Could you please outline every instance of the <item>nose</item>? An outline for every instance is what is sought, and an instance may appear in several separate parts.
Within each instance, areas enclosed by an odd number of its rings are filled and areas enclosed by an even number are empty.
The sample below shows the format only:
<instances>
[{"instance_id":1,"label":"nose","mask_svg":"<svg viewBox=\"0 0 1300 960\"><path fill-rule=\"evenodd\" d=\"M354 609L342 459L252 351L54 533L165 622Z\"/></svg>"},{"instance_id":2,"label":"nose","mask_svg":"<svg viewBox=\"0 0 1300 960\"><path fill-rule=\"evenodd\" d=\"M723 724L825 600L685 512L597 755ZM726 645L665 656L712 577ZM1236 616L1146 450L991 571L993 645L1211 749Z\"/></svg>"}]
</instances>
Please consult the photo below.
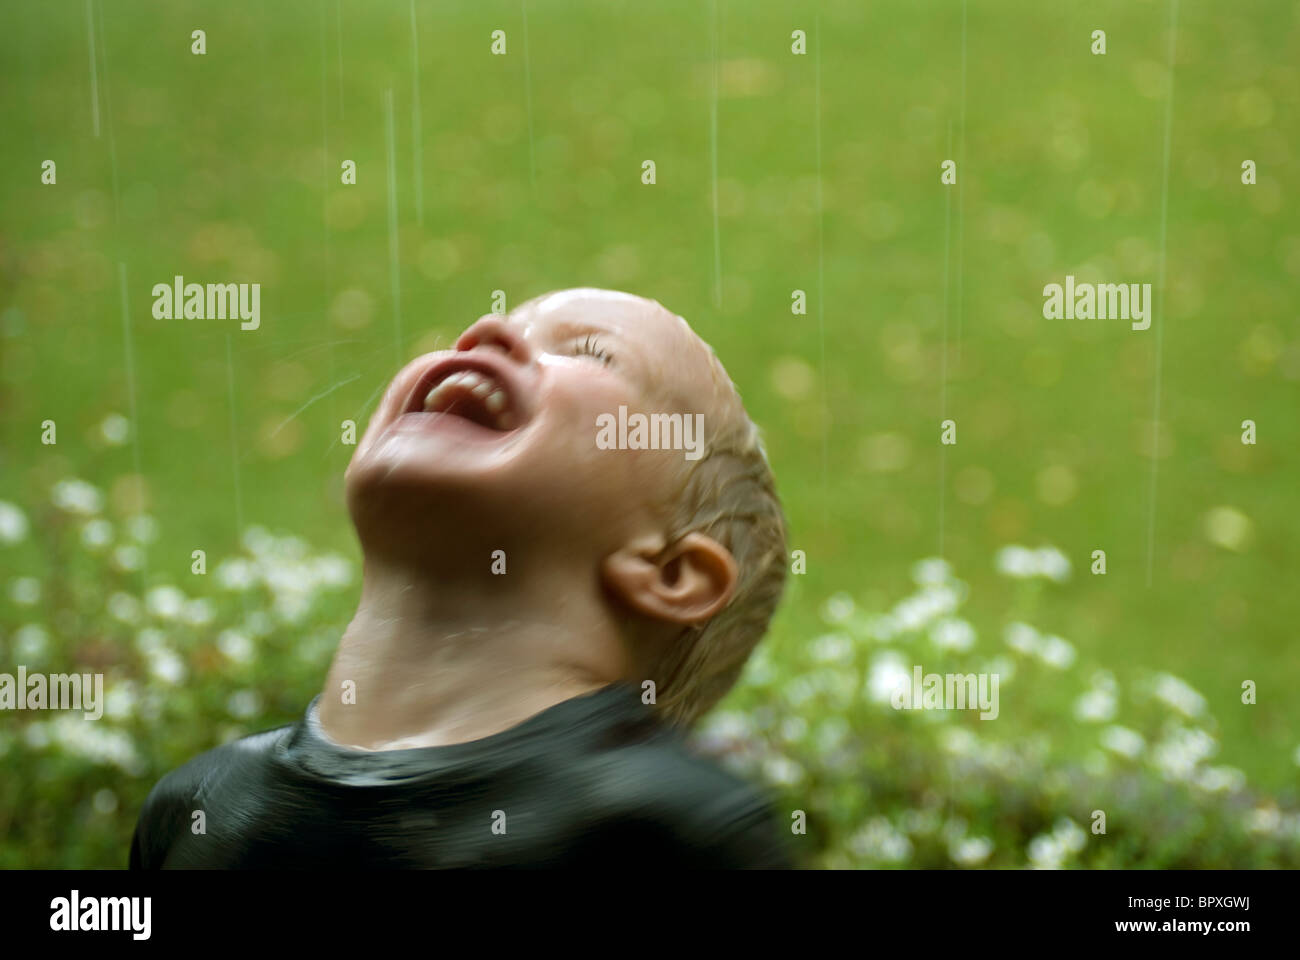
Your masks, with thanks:
<instances>
[{"instance_id":1,"label":"nose","mask_svg":"<svg viewBox=\"0 0 1300 960\"><path fill-rule=\"evenodd\" d=\"M497 315L490 314L481 318L469 327L456 341L455 349L459 351L468 351L481 346L499 350L516 363L527 363L530 358L530 352L527 342Z\"/></svg>"}]
</instances>

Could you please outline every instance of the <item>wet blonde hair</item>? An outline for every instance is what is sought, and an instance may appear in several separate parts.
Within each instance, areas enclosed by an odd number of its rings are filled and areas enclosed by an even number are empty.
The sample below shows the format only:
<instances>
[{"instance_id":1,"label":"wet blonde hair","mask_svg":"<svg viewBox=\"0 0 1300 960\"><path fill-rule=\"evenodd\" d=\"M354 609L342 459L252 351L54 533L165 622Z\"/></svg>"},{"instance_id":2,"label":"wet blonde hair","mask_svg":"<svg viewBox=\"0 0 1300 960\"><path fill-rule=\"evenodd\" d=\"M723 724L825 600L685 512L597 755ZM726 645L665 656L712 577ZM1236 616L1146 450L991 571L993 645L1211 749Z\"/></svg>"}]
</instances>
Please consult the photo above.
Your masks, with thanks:
<instances>
[{"instance_id":1,"label":"wet blonde hair","mask_svg":"<svg viewBox=\"0 0 1300 960\"><path fill-rule=\"evenodd\" d=\"M729 604L707 622L687 628L671 644L654 671L657 706L666 720L688 727L710 709L736 684L744 665L766 631L783 592L786 574L786 523L759 431L746 412L738 392L712 350L692 333L692 338L707 351L712 374L712 430L707 430L703 456L689 465L682 484L667 507L669 543L695 531L708 535L730 550L738 566L738 583Z\"/></svg>"}]
</instances>

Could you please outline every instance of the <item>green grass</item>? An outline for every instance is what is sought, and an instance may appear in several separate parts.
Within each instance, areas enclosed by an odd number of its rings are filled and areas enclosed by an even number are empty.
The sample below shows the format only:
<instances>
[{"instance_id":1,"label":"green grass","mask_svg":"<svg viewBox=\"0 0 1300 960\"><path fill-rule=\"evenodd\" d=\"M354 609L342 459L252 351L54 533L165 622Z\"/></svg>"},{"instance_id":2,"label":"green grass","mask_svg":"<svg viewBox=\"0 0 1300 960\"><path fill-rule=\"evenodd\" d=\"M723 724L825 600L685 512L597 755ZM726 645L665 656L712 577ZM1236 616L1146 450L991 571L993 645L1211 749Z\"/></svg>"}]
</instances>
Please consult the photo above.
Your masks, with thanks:
<instances>
[{"instance_id":1,"label":"green grass","mask_svg":"<svg viewBox=\"0 0 1300 960\"><path fill-rule=\"evenodd\" d=\"M912 561L942 552L972 589L967 614L984 629L1014 603L992 560L1004 543L1055 544L1074 561L1075 578L1042 597L1035 623L1125 679L1169 670L1205 694L1220 725L1221 755L1263 790L1295 789L1300 728L1294 575L1300 568L1300 346L1294 300L1299 284L1300 17L1293 5L1180 3L1169 163L1167 241L1161 248L1169 7L1163 2L969 3L964 33L962 4L823 3L820 15L797 3L720 3L717 124L721 292L715 304L711 107L715 74L709 4L674 2L529 4L526 68L520 3L419 4L420 166L416 171L409 4L104 3L96 64L101 132L95 136L86 9L81 3L8 3L0 12L0 211L0 497L30 509L67 475L103 485L126 513L140 492L162 535L148 550L148 582L187 585L192 549L218 560L236 549L241 522L296 532L317 547L357 555L341 498L340 421L364 418L401 360L448 342L504 290L511 306L550 288L597 284L659 298L715 346L765 434L806 576L796 577L769 641L775 662L793 664L822 624L820 604L839 590L883 606L907 590ZM1153 328L1132 332L1125 321L1044 321L1041 288L1070 274L1157 285ZM262 326L152 318L150 288L178 273L197 282L261 282ZM400 337L390 282L385 91L394 98ZM1207 540L1205 514L1223 505L1249 517L1254 537L1238 552ZM4 582L52 564L35 540L0 552ZM137 442L108 448L94 438L106 413L129 414L138 408ZM1065 696L1045 688L1035 700L1059 703L1057 737L1085 743ZM1143 447L1154 408L1157 364L1163 441L1155 475ZM888 470L870 469L863 444L885 433L901 453ZM1039 486L1046 469L1067 469L1068 500L1044 500ZM1029 734L1045 722L1037 709L1002 721ZM939 164L959 159L959 186L941 186ZM939 446L943 418L958 422L957 446ZM793 29L809 31L809 55L790 54ZM1087 573L1092 550L1107 550L1108 574ZM489 55L492 30L507 31L508 55ZM1107 30L1107 55L1089 54L1091 30ZM808 291L808 315L790 315L793 289ZM190 54L191 30L207 30L207 55ZM1243 419L1258 423L1258 445L1238 442ZM342 160L357 161L357 185L339 183ZM1258 184L1240 183L1242 159L1258 163ZM57 185L39 183L44 159L58 162ZM1245 679L1259 684L1257 705L1239 704ZM57 446L38 442L45 419L57 422ZM28 616L7 606L1 639ZM657 161L657 184L639 182L644 159ZM123 296L135 375L127 378Z\"/></svg>"}]
</instances>

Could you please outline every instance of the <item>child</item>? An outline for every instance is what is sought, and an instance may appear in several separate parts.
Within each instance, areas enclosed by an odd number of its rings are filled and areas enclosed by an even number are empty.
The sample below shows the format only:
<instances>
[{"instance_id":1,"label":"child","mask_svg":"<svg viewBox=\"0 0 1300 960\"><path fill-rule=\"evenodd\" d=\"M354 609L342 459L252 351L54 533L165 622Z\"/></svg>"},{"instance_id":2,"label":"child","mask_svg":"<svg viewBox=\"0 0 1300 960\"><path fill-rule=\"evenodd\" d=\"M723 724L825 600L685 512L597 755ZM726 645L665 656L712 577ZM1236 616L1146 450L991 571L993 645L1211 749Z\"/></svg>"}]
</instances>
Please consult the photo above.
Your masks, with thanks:
<instances>
[{"instance_id":1,"label":"child","mask_svg":"<svg viewBox=\"0 0 1300 960\"><path fill-rule=\"evenodd\" d=\"M130 852L132 868L501 867L603 866L778 867L790 865L781 827L761 794L684 746L683 731L731 688L778 604L785 571L784 519L756 430L713 352L678 318L656 302L613 291L579 289L551 293L472 324L451 350L421 356L400 372L387 390L346 471L347 501L364 554L361 599L319 694L299 722L217 747L163 778L145 802ZM599 425L640 413L655 429L619 429L617 450L596 441ZM691 424L703 425L702 453L687 449Z\"/></svg>"}]
</instances>

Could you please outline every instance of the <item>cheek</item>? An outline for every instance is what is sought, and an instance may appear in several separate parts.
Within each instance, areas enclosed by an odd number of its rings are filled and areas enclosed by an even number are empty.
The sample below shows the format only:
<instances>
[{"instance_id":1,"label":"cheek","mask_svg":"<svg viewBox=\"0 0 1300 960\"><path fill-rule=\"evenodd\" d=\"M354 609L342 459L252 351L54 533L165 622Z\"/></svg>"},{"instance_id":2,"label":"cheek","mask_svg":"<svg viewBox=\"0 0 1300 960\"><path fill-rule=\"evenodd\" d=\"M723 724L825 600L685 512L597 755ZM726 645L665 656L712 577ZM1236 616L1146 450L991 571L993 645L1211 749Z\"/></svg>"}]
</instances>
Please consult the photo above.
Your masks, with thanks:
<instances>
[{"instance_id":1,"label":"cheek","mask_svg":"<svg viewBox=\"0 0 1300 960\"><path fill-rule=\"evenodd\" d=\"M626 383L598 368L594 370L567 370L555 377L544 401L544 409L574 434L577 440L588 442L594 449L598 419L605 415L618 417L620 405L631 411L639 406Z\"/></svg>"}]
</instances>

